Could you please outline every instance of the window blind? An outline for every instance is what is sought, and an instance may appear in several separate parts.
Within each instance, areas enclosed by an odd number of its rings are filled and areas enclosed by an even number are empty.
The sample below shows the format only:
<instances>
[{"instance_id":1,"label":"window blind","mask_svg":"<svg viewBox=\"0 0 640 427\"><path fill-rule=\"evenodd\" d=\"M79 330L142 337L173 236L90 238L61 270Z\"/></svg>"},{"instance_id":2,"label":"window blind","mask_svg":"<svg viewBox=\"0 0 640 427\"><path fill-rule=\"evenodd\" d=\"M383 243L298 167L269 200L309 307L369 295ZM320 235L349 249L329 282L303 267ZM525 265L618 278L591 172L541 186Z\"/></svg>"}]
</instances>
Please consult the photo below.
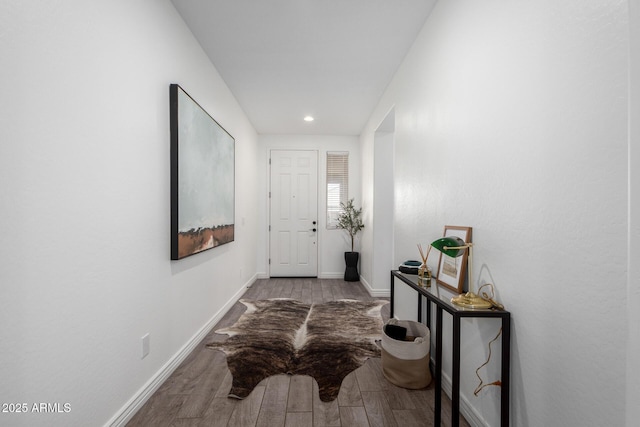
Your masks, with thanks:
<instances>
[{"instance_id":1,"label":"window blind","mask_svg":"<svg viewBox=\"0 0 640 427\"><path fill-rule=\"evenodd\" d=\"M337 217L342 211L340 203L346 203L348 199L348 168L349 152L327 152L327 228L337 228Z\"/></svg>"}]
</instances>

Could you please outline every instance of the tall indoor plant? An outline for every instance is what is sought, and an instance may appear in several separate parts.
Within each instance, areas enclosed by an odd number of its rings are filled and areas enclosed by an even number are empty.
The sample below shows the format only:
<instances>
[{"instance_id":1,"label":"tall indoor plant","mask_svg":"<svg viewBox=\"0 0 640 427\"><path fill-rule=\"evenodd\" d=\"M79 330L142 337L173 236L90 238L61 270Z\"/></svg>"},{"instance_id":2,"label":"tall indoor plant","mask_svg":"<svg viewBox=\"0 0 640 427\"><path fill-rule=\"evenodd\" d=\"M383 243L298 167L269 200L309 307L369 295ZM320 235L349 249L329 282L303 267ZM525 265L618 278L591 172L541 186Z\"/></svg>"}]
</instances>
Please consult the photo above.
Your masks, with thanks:
<instances>
[{"instance_id":1,"label":"tall indoor plant","mask_svg":"<svg viewBox=\"0 0 640 427\"><path fill-rule=\"evenodd\" d=\"M350 199L345 203L340 203L342 211L337 218L337 224L338 228L346 230L351 239L351 252L344 252L346 267L344 277L344 281L359 281L359 274L357 268L359 257L359 253L354 251L355 243L355 238L358 232L364 228L364 225L361 218L362 212L362 208L356 209L354 206L354 199Z\"/></svg>"}]
</instances>

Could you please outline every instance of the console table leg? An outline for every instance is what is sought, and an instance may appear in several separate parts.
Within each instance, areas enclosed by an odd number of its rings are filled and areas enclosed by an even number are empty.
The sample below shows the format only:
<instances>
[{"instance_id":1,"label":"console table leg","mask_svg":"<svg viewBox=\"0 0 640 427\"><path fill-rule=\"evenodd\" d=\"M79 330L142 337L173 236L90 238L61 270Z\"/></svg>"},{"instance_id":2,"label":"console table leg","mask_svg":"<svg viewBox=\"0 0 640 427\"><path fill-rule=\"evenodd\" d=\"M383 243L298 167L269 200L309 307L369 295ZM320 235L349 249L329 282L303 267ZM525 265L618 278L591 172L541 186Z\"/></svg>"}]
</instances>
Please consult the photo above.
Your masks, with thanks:
<instances>
[{"instance_id":1,"label":"console table leg","mask_svg":"<svg viewBox=\"0 0 640 427\"><path fill-rule=\"evenodd\" d=\"M502 335L501 374L501 427L509 427L510 409L510 327L510 318L503 317L502 322Z\"/></svg>"},{"instance_id":2,"label":"console table leg","mask_svg":"<svg viewBox=\"0 0 640 427\"><path fill-rule=\"evenodd\" d=\"M453 327L452 370L452 393L451 391L452 399L452 427L459 427L460 388L460 317L455 315L453 317Z\"/></svg>"},{"instance_id":3,"label":"console table leg","mask_svg":"<svg viewBox=\"0 0 640 427\"><path fill-rule=\"evenodd\" d=\"M440 426L441 424L442 387L442 324L443 312L442 308L438 306L436 316L436 338L435 353L436 351L435 360L435 391L434 414L434 426Z\"/></svg>"},{"instance_id":4,"label":"console table leg","mask_svg":"<svg viewBox=\"0 0 640 427\"><path fill-rule=\"evenodd\" d=\"M390 289L390 319L394 319L394 289L395 281L393 271L391 272Z\"/></svg>"}]
</instances>

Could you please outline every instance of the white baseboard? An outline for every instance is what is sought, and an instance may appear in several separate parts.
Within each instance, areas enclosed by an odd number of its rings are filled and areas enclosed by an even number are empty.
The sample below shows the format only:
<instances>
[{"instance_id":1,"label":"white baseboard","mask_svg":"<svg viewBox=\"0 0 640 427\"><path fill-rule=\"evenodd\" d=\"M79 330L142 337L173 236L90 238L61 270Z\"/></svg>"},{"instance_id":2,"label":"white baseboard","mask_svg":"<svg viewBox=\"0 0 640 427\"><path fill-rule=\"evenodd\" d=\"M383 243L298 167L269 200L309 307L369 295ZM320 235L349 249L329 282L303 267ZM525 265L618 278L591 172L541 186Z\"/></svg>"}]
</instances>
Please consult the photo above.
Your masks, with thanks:
<instances>
[{"instance_id":1,"label":"white baseboard","mask_svg":"<svg viewBox=\"0 0 640 427\"><path fill-rule=\"evenodd\" d=\"M317 277L320 279L342 279L344 275L344 273L319 273ZM258 273L256 277L258 279L269 279L270 277L268 273Z\"/></svg>"},{"instance_id":2,"label":"white baseboard","mask_svg":"<svg viewBox=\"0 0 640 427\"><path fill-rule=\"evenodd\" d=\"M240 298L244 293L257 279L257 275L254 275L251 279L244 284L231 298L189 341L151 378L109 421L105 425L105 427L124 427L129 420L134 416L153 394L179 366L206 336L219 321Z\"/></svg>"},{"instance_id":3,"label":"white baseboard","mask_svg":"<svg viewBox=\"0 0 640 427\"><path fill-rule=\"evenodd\" d=\"M317 275L318 279L343 279L344 275L344 272L321 272ZM257 279L269 279L270 277L268 273L258 273L257 275Z\"/></svg>"},{"instance_id":4,"label":"white baseboard","mask_svg":"<svg viewBox=\"0 0 640 427\"><path fill-rule=\"evenodd\" d=\"M460 412L472 427L490 427L482 417L481 418L475 409L464 395L460 394ZM446 394L451 398L452 386L451 378L443 372L442 377L442 387Z\"/></svg>"},{"instance_id":5,"label":"white baseboard","mask_svg":"<svg viewBox=\"0 0 640 427\"><path fill-rule=\"evenodd\" d=\"M319 273L318 276L319 279L343 279L344 277L344 272L325 272L323 273Z\"/></svg>"},{"instance_id":6,"label":"white baseboard","mask_svg":"<svg viewBox=\"0 0 640 427\"><path fill-rule=\"evenodd\" d=\"M361 276L360 278L360 282L364 285L369 294L373 297L382 297L382 298L386 297L386 298L390 297L390 290L388 289L376 289L372 288L370 284Z\"/></svg>"}]
</instances>

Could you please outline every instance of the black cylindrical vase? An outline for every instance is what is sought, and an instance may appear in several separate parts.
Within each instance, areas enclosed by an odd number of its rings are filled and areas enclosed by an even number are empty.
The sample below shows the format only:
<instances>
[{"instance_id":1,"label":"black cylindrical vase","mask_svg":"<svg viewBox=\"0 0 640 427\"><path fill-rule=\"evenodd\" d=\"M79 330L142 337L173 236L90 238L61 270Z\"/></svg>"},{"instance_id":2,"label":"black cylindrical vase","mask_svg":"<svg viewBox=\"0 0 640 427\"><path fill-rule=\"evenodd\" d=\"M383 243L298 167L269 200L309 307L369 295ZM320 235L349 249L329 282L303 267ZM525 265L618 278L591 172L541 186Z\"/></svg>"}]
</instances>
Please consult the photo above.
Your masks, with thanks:
<instances>
[{"instance_id":1,"label":"black cylindrical vase","mask_svg":"<svg viewBox=\"0 0 640 427\"><path fill-rule=\"evenodd\" d=\"M345 259L346 267L344 275L344 280L353 282L354 281L359 281L359 275L357 267L358 266L359 254L358 252L345 252L344 255Z\"/></svg>"}]
</instances>

